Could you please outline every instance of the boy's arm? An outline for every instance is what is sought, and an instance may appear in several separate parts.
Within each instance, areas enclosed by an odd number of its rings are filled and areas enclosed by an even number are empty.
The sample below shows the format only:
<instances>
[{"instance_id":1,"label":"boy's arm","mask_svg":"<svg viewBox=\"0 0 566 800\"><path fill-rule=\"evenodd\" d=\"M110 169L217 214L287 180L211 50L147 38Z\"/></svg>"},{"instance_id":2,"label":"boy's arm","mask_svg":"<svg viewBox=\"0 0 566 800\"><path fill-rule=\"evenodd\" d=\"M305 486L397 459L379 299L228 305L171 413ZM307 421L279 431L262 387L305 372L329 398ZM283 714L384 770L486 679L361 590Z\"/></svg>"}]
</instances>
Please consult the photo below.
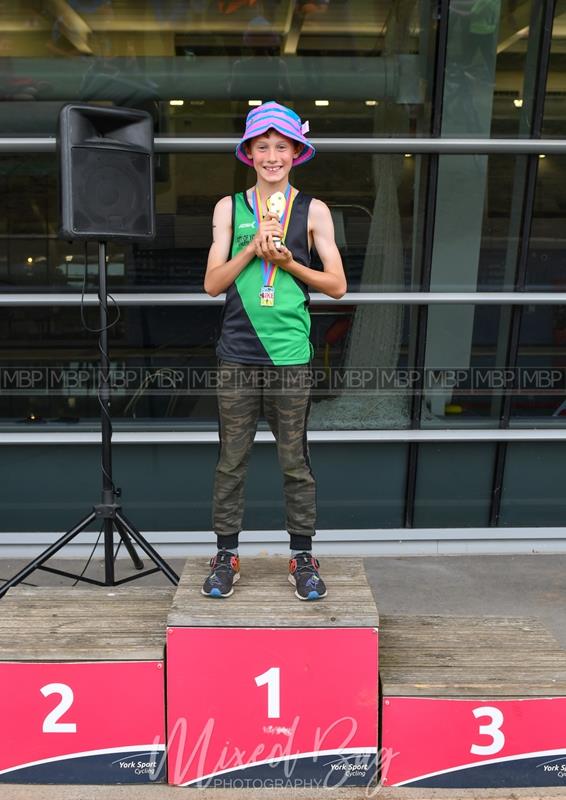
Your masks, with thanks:
<instances>
[{"instance_id":1,"label":"boy's arm","mask_svg":"<svg viewBox=\"0 0 566 800\"><path fill-rule=\"evenodd\" d=\"M256 243L256 254L280 266L306 284L312 289L323 293L335 299L342 297L347 290L347 284L341 257L334 238L334 227L329 208L320 200L312 199L309 210L309 228L312 234L314 243L323 265L323 272L302 265L294 260L289 250L282 245L280 249L276 249L271 241Z\"/></svg>"},{"instance_id":2,"label":"boy's arm","mask_svg":"<svg viewBox=\"0 0 566 800\"><path fill-rule=\"evenodd\" d=\"M255 250L251 243L230 259L230 247L232 236L232 198L228 196L223 198L216 204L213 215L212 234L213 241L209 251L207 266L204 281L204 291L213 297L221 293L232 284L239 274L255 256Z\"/></svg>"},{"instance_id":3,"label":"boy's arm","mask_svg":"<svg viewBox=\"0 0 566 800\"><path fill-rule=\"evenodd\" d=\"M320 200L314 199L310 203L309 215L314 245L322 262L324 271L322 275L318 270L312 270L317 275L324 279L324 283L319 287L312 282L311 286L336 299L341 297L347 292L347 284L341 256L335 241L333 220L328 206Z\"/></svg>"}]
</instances>

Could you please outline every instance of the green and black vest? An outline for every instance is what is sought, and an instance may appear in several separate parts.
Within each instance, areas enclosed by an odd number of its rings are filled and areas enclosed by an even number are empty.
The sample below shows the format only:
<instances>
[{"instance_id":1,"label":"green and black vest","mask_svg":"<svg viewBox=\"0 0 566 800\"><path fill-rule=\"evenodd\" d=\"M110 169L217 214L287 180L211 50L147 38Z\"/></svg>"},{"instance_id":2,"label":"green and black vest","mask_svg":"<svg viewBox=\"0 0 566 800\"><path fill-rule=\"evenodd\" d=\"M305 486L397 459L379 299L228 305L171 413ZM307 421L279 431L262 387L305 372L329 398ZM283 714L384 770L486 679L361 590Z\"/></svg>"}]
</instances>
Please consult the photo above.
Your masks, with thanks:
<instances>
[{"instance_id":1,"label":"green and black vest","mask_svg":"<svg viewBox=\"0 0 566 800\"><path fill-rule=\"evenodd\" d=\"M238 363L281 366L305 364L311 360L309 297L307 286L282 268L277 269L274 285L275 302L272 307L260 305L260 292L264 281L260 259L254 257L227 289L221 332L216 351L218 357L223 360ZM312 198L299 192L293 203L285 243L292 253L294 260L305 266L310 266L310 254L308 242L308 210ZM253 211L244 192L232 196L232 230L231 259L253 239L258 229Z\"/></svg>"}]
</instances>

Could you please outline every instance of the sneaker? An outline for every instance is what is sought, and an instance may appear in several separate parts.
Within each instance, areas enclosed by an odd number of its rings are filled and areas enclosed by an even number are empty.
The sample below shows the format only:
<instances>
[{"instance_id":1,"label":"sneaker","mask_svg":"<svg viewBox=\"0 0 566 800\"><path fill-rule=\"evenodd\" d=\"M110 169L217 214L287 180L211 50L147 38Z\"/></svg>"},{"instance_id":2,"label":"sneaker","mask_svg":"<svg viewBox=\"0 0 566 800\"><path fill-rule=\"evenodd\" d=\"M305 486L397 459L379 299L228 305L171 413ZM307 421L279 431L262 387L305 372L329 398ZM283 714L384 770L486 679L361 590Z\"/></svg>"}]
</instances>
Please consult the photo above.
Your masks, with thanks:
<instances>
[{"instance_id":1,"label":"sneaker","mask_svg":"<svg viewBox=\"0 0 566 800\"><path fill-rule=\"evenodd\" d=\"M289 561L289 582L295 585L295 595L301 600L315 600L323 598L327 595L327 590L324 582L318 573L319 565L318 560L312 556L310 552L305 551L300 553Z\"/></svg>"},{"instance_id":2,"label":"sneaker","mask_svg":"<svg viewBox=\"0 0 566 800\"><path fill-rule=\"evenodd\" d=\"M233 584L239 580L240 576L239 572L240 566L239 557L227 550L221 548L215 556L210 559L211 572L206 579L201 590L202 594L212 597L219 598L229 597L234 591Z\"/></svg>"}]
</instances>

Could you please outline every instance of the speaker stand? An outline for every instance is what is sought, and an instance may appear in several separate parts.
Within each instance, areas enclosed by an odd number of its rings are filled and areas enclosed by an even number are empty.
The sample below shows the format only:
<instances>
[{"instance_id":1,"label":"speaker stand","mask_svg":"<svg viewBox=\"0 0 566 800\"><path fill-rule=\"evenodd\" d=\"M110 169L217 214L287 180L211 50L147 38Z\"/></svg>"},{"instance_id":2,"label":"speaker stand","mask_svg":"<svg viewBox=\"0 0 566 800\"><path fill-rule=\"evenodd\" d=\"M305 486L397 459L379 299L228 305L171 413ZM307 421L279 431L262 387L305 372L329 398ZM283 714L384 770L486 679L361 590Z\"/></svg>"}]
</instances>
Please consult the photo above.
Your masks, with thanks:
<instances>
[{"instance_id":1,"label":"speaker stand","mask_svg":"<svg viewBox=\"0 0 566 800\"><path fill-rule=\"evenodd\" d=\"M115 487L112 478L112 467L110 403L108 341L108 314L107 291L106 242L98 242L99 274L98 292L100 315L100 335L99 339L100 361L100 388L102 445L101 450L102 491L101 502L93 507L92 511L76 525L29 563L13 577L0 587L0 598L32 573L38 569L100 586L116 586L161 571L175 586L180 579L167 562L163 560L152 546L124 515L119 502L120 490ZM104 534L104 555L105 575L104 582L44 565L50 558L96 520L102 521ZM132 544L133 539L156 566L116 581L114 566L114 529L122 541L136 569L143 570L144 566Z\"/></svg>"}]
</instances>

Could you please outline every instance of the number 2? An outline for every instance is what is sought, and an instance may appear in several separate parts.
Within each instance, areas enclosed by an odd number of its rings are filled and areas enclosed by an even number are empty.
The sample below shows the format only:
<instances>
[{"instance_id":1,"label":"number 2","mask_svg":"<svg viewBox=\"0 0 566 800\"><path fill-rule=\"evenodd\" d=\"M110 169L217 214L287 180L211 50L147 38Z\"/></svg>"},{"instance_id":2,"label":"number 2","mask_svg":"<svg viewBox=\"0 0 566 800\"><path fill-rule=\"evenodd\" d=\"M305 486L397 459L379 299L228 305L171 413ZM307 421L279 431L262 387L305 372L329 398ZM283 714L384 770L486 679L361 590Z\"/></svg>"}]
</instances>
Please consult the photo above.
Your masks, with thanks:
<instances>
[{"instance_id":1,"label":"number 2","mask_svg":"<svg viewBox=\"0 0 566 800\"><path fill-rule=\"evenodd\" d=\"M74 695L72 689L68 685L61 683L52 683L41 687L40 691L45 698L52 694L59 694L61 699L57 706L45 716L42 729L43 733L77 733L77 723L62 723L58 721L68 710L74 702Z\"/></svg>"},{"instance_id":2,"label":"number 2","mask_svg":"<svg viewBox=\"0 0 566 800\"><path fill-rule=\"evenodd\" d=\"M280 718L280 668L276 667L272 667L265 672L254 679L257 686L268 685L268 718Z\"/></svg>"},{"instance_id":3,"label":"number 2","mask_svg":"<svg viewBox=\"0 0 566 800\"><path fill-rule=\"evenodd\" d=\"M503 733L500 729L504 721L504 717L502 712L498 708L485 706L473 709L473 713L476 718L483 717L488 717L492 720L488 725L479 725L479 733L482 735L487 735L492 737L492 743L489 745L472 745L470 752L479 755L492 755L498 753L503 747L505 743L505 737Z\"/></svg>"}]
</instances>

